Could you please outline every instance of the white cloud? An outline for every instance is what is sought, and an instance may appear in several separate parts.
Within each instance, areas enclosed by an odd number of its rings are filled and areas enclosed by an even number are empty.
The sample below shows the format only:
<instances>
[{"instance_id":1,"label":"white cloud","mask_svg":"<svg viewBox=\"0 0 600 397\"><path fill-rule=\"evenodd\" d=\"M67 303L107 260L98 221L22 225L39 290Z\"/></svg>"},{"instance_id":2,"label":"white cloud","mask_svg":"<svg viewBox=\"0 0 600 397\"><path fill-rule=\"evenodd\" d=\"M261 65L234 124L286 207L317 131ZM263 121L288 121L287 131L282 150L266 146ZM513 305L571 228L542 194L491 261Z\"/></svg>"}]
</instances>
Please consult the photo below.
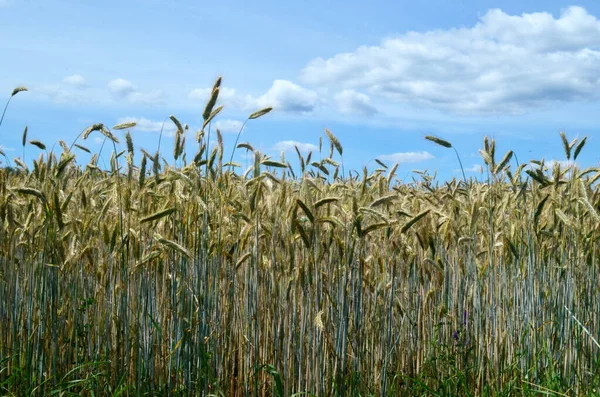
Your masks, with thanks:
<instances>
[{"instance_id":1,"label":"white cloud","mask_svg":"<svg viewBox=\"0 0 600 397\"><path fill-rule=\"evenodd\" d=\"M121 97L125 97L137 91L137 87L131 82L127 80L120 78L112 80L108 83L108 87L111 93L116 96Z\"/></svg>"},{"instance_id":2,"label":"white cloud","mask_svg":"<svg viewBox=\"0 0 600 397\"><path fill-rule=\"evenodd\" d=\"M17 149L10 147L6 147L2 145L0 145L0 150L4 151L5 152L10 151L14 151Z\"/></svg>"},{"instance_id":3,"label":"white cloud","mask_svg":"<svg viewBox=\"0 0 600 397\"><path fill-rule=\"evenodd\" d=\"M122 78L118 78L110 81L108 84L109 91L117 98L122 99L127 99L128 101L133 103L154 105L162 103L164 98L164 92L161 90L157 90L146 92L140 92L136 86L131 82Z\"/></svg>"},{"instance_id":4,"label":"white cloud","mask_svg":"<svg viewBox=\"0 0 600 397\"><path fill-rule=\"evenodd\" d=\"M342 113L364 115L372 115L378 112L370 103L370 98L366 95L350 89L346 89L336 94L335 99L339 109Z\"/></svg>"},{"instance_id":5,"label":"white cloud","mask_svg":"<svg viewBox=\"0 0 600 397\"><path fill-rule=\"evenodd\" d=\"M552 171L555 165L559 164L560 168L564 170L565 169L572 166L576 165L575 161L571 160L556 160L552 159L552 160L547 161L543 164L547 167L548 170Z\"/></svg>"},{"instance_id":6,"label":"white cloud","mask_svg":"<svg viewBox=\"0 0 600 397\"><path fill-rule=\"evenodd\" d=\"M63 83L78 88L82 88L87 87L87 83L83 76L76 74L75 75L71 75L66 77L63 79Z\"/></svg>"},{"instance_id":7,"label":"white cloud","mask_svg":"<svg viewBox=\"0 0 600 397\"><path fill-rule=\"evenodd\" d=\"M419 162L435 158L434 156L428 152L424 151L419 152L402 152L391 154L386 155L382 155L377 158L380 160L391 161L396 163L410 163Z\"/></svg>"},{"instance_id":8,"label":"white cloud","mask_svg":"<svg viewBox=\"0 0 600 397\"><path fill-rule=\"evenodd\" d=\"M511 16L498 9L489 10L473 27L423 32L411 32L384 40L377 46L363 46L350 53L342 53L327 59L318 58L311 61L302 71L301 80L305 83L325 88L365 90L371 97L390 101L409 103L459 113L518 113L553 103L600 98L600 21L580 7L568 7L556 18L547 13L534 13Z\"/></svg>"},{"instance_id":9,"label":"white cloud","mask_svg":"<svg viewBox=\"0 0 600 397\"><path fill-rule=\"evenodd\" d=\"M174 125L170 120L162 121L155 121L142 117L132 117L131 116L127 117L117 118L117 124L125 123L130 122L136 122L136 126L131 131L152 132L160 132L162 128L164 134L168 136L174 136L176 129Z\"/></svg>"},{"instance_id":10,"label":"white cloud","mask_svg":"<svg viewBox=\"0 0 600 397\"><path fill-rule=\"evenodd\" d=\"M484 171L484 167L481 165L477 164L473 164L473 166L464 169L465 172L477 173L481 173ZM455 169L454 172L461 172L461 169Z\"/></svg>"},{"instance_id":11,"label":"white cloud","mask_svg":"<svg viewBox=\"0 0 600 397\"><path fill-rule=\"evenodd\" d=\"M271 105L275 110L294 113L311 113L315 108L318 101L318 94L311 90L306 89L298 85L286 80L275 80L269 90L262 96L253 100L249 96L246 101L250 103L254 102L256 108L263 108Z\"/></svg>"},{"instance_id":12,"label":"white cloud","mask_svg":"<svg viewBox=\"0 0 600 397\"><path fill-rule=\"evenodd\" d=\"M243 122L237 120L227 119L222 119L224 120L219 120L213 123L213 127L220 130L221 132L226 133L238 133L242 127L243 123Z\"/></svg>"},{"instance_id":13,"label":"white cloud","mask_svg":"<svg viewBox=\"0 0 600 397\"><path fill-rule=\"evenodd\" d=\"M302 152L318 151L318 146L308 143L304 143L291 140L281 141L276 143L273 148L274 150L287 152L288 151L295 151L296 146Z\"/></svg>"},{"instance_id":14,"label":"white cloud","mask_svg":"<svg viewBox=\"0 0 600 397\"><path fill-rule=\"evenodd\" d=\"M206 103L210 99L212 92L212 87L210 88L199 88L191 90L188 95L188 99L197 100ZM226 103L236 98L236 90L228 87L221 86L219 90L219 94L218 101Z\"/></svg>"},{"instance_id":15,"label":"white cloud","mask_svg":"<svg viewBox=\"0 0 600 397\"><path fill-rule=\"evenodd\" d=\"M63 104L78 104L84 102L86 98L84 94L78 90L74 91L61 85L45 85L37 87L32 87L31 91L34 93L39 94L51 100L56 103Z\"/></svg>"},{"instance_id":16,"label":"white cloud","mask_svg":"<svg viewBox=\"0 0 600 397\"><path fill-rule=\"evenodd\" d=\"M221 86L218 102L225 105L252 112L270 106L275 110L292 113L309 113L316 109L318 102L318 94L313 91L286 80L275 80L267 92L260 96L246 95L239 94L235 89ZM209 99L213 88L198 88L190 91L188 95L189 99L206 103Z\"/></svg>"}]
</instances>

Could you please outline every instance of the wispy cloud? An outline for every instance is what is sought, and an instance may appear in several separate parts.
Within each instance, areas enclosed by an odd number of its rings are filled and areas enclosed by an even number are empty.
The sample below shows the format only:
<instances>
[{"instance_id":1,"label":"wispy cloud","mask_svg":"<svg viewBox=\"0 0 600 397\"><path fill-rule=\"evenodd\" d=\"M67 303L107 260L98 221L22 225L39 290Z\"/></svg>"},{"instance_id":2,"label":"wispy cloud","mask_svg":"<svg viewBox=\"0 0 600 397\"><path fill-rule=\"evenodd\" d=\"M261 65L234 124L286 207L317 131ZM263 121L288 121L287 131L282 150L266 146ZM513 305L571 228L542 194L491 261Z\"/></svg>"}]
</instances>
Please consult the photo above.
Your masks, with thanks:
<instances>
[{"instance_id":1,"label":"wispy cloud","mask_svg":"<svg viewBox=\"0 0 600 397\"><path fill-rule=\"evenodd\" d=\"M464 169L465 172L477 173L481 173L484 171L484 167L481 165L477 164L473 164L471 167L465 168ZM456 173L461 172L461 169L454 169L455 174Z\"/></svg>"},{"instance_id":2,"label":"wispy cloud","mask_svg":"<svg viewBox=\"0 0 600 397\"><path fill-rule=\"evenodd\" d=\"M78 74L74 74L66 77L63 79L63 83L76 88L84 88L88 86L88 85L84 77Z\"/></svg>"},{"instance_id":3,"label":"wispy cloud","mask_svg":"<svg viewBox=\"0 0 600 397\"><path fill-rule=\"evenodd\" d=\"M33 94L38 94L58 104L79 104L84 102L87 98L85 94L78 89L74 89L63 84L47 84L40 86L33 86L31 90Z\"/></svg>"},{"instance_id":4,"label":"wispy cloud","mask_svg":"<svg viewBox=\"0 0 600 397\"><path fill-rule=\"evenodd\" d=\"M547 161L543 164L550 170L552 170L556 164L558 164L562 170L563 169L576 165L576 162L572 160L558 160L552 159Z\"/></svg>"},{"instance_id":5,"label":"wispy cloud","mask_svg":"<svg viewBox=\"0 0 600 397\"><path fill-rule=\"evenodd\" d=\"M217 121L213 123L214 128L219 129L221 132L226 133L238 133L242 127L243 123L243 122L237 120L229 119L225 119L221 120L217 120Z\"/></svg>"},{"instance_id":6,"label":"wispy cloud","mask_svg":"<svg viewBox=\"0 0 600 397\"><path fill-rule=\"evenodd\" d=\"M162 103L164 99L164 94L162 90L157 90L145 92L139 91L137 86L128 80L120 78L111 80L108 84L108 89L115 99L125 99L132 103L144 104L149 105L154 105Z\"/></svg>"},{"instance_id":7,"label":"wispy cloud","mask_svg":"<svg viewBox=\"0 0 600 397\"><path fill-rule=\"evenodd\" d=\"M211 96L212 92L212 87L210 88L197 88L190 91L187 98L204 103L208 102ZM230 105L232 105L231 101L234 100L234 103L238 98L238 97L235 89L229 88L230 87L221 86L219 90L218 102Z\"/></svg>"},{"instance_id":8,"label":"wispy cloud","mask_svg":"<svg viewBox=\"0 0 600 397\"><path fill-rule=\"evenodd\" d=\"M422 32L412 32L384 40L378 46L363 46L350 53L341 53L328 59L318 58L311 61L301 72L301 81L309 85L335 89L363 90L373 97L390 102L404 102L457 113L519 113L529 109L546 106L551 103L595 99L600 98L600 21L581 7L569 7L557 18L546 12L517 15L509 15L498 9L489 10L474 27Z\"/></svg>"},{"instance_id":9,"label":"wispy cloud","mask_svg":"<svg viewBox=\"0 0 600 397\"><path fill-rule=\"evenodd\" d=\"M397 163L414 163L432 159L435 157L428 152L424 151L419 152L402 152L378 156L379 160L389 161Z\"/></svg>"},{"instance_id":10,"label":"wispy cloud","mask_svg":"<svg viewBox=\"0 0 600 397\"><path fill-rule=\"evenodd\" d=\"M295 151L295 147L298 147L299 150L306 153L312 151L317 151L319 146L310 143L306 143L290 140L286 141L281 141L276 143L273 148L274 150L287 152L288 151Z\"/></svg>"}]
</instances>

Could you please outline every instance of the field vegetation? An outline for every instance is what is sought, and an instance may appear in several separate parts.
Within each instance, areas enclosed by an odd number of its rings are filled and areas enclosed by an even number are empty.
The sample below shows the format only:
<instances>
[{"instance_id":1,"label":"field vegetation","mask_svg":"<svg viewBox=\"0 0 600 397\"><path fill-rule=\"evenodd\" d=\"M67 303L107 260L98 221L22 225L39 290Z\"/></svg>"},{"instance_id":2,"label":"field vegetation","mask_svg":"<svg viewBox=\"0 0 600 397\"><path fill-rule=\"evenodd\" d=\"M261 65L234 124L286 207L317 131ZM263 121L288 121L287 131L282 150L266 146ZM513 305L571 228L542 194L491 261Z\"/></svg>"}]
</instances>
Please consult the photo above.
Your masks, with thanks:
<instances>
[{"instance_id":1,"label":"field vegetation","mask_svg":"<svg viewBox=\"0 0 600 397\"><path fill-rule=\"evenodd\" d=\"M440 182L426 172L415 172L412 181L401 184L396 178L397 165L379 163L376 169L344 172L343 146L331 131L325 131L319 152L304 155L298 150L294 168L288 158L270 158L244 142L226 151L219 131L211 130L211 122L218 114L219 78L203 113L204 127L196 134L198 151L191 155L184 150L187 126L171 116L177 130L172 155L136 149L129 132L135 124L90 126L72 143L60 142L62 153L49 152L46 143L23 136L23 151L40 154L30 168L20 159L7 159L0 177L0 395L18 396L41 395L388 396L552 396L599 395L600 274L599 270L600 168L579 169L575 164L546 166L543 160L520 164L513 152L496 154L494 140L484 138L481 154L486 166L486 181L463 178ZM111 162L99 166L100 153L94 153L88 165L77 164L76 153L90 152L84 143L90 135L104 138ZM587 138L570 141L561 133L566 160L576 160ZM246 171L232 161L235 150L248 152L255 159ZM430 135L428 143L454 149L451 143ZM267 115L269 108L251 114L248 123Z\"/></svg>"}]
</instances>

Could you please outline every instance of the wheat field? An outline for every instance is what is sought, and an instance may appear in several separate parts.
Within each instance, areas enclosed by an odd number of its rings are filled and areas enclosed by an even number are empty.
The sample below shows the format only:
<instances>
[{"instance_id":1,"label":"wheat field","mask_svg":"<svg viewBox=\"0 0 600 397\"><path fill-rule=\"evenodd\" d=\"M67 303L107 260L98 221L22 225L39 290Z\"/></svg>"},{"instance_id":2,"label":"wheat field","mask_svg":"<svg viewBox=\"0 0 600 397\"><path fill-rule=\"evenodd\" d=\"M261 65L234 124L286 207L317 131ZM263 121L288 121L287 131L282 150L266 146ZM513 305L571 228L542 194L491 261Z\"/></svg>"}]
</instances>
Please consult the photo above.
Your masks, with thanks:
<instances>
[{"instance_id":1,"label":"wheat field","mask_svg":"<svg viewBox=\"0 0 600 397\"><path fill-rule=\"evenodd\" d=\"M30 169L20 158L0 173L0 395L17 396L35 395L392 396L468 396L599 395L600 321L598 245L600 168L579 169L576 165L547 167L542 160L519 164L511 151L502 157L495 153L495 141L485 137L480 153L487 167L485 182L464 178L441 183L428 173L415 173L412 182L402 183L395 178L398 166L378 162L378 169L344 172L342 143L327 129L321 151L292 159L267 157L245 142L225 150L220 132L211 130L211 122L218 114L219 78L204 112L204 126L196 136L198 151L192 155L185 152L186 126L172 116L177 132L172 154L137 150L128 131L136 125L91 125L71 145L61 141L62 153L48 152L43 141L22 139L29 153L40 152ZM103 137L112 152L109 165L100 167L97 152L88 164L78 164L76 154L87 151L85 140L91 136ZM566 159L575 160L585 145L586 138L570 141L562 134ZM231 162L234 150L252 153L255 160L246 171ZM430 142L454 150L450 142L428 135ZM269 108L250 114L248 121L268 116Z\"/></svg>"}]
</instances>

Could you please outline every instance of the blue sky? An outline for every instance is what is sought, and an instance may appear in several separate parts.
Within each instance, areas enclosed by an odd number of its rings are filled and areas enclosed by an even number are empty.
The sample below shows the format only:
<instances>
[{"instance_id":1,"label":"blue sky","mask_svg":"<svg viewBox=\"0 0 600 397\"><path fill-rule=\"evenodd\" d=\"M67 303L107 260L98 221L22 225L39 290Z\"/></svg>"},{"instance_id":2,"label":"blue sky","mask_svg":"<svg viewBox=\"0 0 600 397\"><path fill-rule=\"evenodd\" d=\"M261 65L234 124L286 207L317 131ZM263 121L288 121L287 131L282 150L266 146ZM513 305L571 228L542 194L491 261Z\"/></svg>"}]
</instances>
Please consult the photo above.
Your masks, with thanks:
<instances>
[{"instance_id":1,"label":"blue sky","mask_svg":"<svg viewBox=\"0 0 600 397\"><path fill-rule=\"evenodd\" d=\"M481 177L479 150L486 135L496 139L498 157L511 148L520 162L544 158L548 161L565 161L559 131L564 131L570 139L587 135L589 140L577 162L581 167L598 166L597 118L600 93L600 2L528 1L433 1L407 2L310 0L293 2L269 1L241 2L158 1L96 2L66 1L0 0L0 52L2 59L0 92L8 98L14 87L24 85L30 90L14 96L0 131L0 147L10 157L22 157L21 133L28 126L28 138L41 140L50 147L61 139L69 143L88 125L101 122L109 126L131 119L140 123L131 132L136 146L154 152L163 121L172 114L191 127L187 140L189 157L195 152L195 131L201 126L203 109L215 78L224 76L220 102L226 107L213 127L223 130L227 153L231 149L241 122L253 111L273 105L273 113L248 123L240 140L277 159L283 151L287 160L295 160L294 144L304 151L316 150L326 127L343 143L345 169L373 166L376 158L390 164L400 162L399 177L409 176L412 169L437 171L440 179L460 177L454 152L434 145L422 136L435 134L456 146L469 175ZM170 158L172 136L163 139L164 157ZM27 146L24 160L39 156L38 148ZM93 150L101 148L97 138L84 143ZM246 161L241 150L235 159L244 165ZM167 136L174 130L169 120L165 125Z\"/></svg>"}]
</instances>

